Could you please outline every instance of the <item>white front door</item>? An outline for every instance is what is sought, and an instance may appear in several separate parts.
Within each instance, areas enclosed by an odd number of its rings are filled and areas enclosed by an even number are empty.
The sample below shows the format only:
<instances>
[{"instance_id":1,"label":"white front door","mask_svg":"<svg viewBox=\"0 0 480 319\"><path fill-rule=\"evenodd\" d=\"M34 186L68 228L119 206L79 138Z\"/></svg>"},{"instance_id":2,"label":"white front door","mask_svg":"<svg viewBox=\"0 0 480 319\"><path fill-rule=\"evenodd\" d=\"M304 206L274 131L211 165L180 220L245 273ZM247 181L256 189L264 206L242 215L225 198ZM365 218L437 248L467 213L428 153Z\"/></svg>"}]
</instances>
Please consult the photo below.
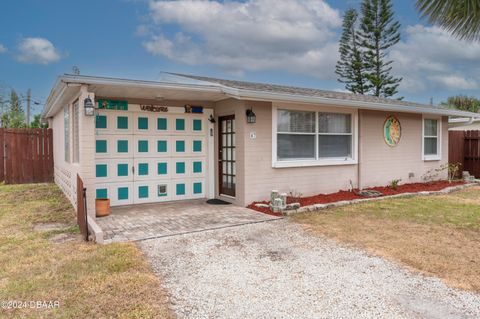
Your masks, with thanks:
<instances>
[{"instance_id":1,"label":"white front door","mask_svg":"<svg viewBox=\"0 0 480 319\"><path fill-rule=\"evenodd\" d=\"M147 203L207 197L208 183L207 177L209 141L207 114L180 113L183 108L176 108L177 113L157 113L141 111L138 106L130 105L129 108L134 111L99 110L96 119L96 161L95 165L96 175L96 198L109 198L112 206L140 203Z\"/></svg>"}]
</instances>

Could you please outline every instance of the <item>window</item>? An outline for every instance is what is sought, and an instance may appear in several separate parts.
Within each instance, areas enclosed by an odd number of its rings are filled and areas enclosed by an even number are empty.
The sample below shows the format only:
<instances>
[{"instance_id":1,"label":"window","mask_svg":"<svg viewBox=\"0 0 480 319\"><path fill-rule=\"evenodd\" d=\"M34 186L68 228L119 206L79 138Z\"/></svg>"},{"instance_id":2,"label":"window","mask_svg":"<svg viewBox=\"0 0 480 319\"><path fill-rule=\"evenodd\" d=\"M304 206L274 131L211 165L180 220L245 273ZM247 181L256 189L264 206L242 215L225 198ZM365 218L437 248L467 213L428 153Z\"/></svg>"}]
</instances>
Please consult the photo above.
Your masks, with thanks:
<instances>
[{"instance_id":1,"label":"window","mask_svg":"<svg viewBox=\"0 0 480 319\"><path fill-rule=\"evenodd\" d=\"M352 158L352 135L351 114L325 113L318 113L318 125L319 129L318 142L318 158Z\"/></svg>"},{"instance_id":2,"label":"window","mask_svg":"<svg viewBox=\"0 0 480 319\"><path fill-rule=\"evenodd\" d=\"M436 119L424 119L423 124L423 156L424 160L439 160L441 156L440 155L440 121Z\"/></svg>"},{"instance_id":3,"label":"window","mask_svg":"<svg viewBox=\"0 0 480 319\"><path fill-rule=\"evenodd\" d=\"M78 164L79 160L79 122L80 112L79 101L77 100L73 105L73 135L73 162Z\"/></svg>"},{"instance_id":4,"label":"window","mask_svg":"<svg viewBox=\"0 0 480 319\"><path fill-rule=\"evenodd\" d=\"M277 135L277 158L280 160L285 160L294 159L298 160L305 159L315 159L316 156L315 151L315 112L292 111L284 110L278 110Z\"/></svg>"},{"instance_id":5,"label":"window","mask_svg":"<svg viewBox=\"0 0 480 319\"><path fill-rule=\"evenodd\" d=\"M64 106L64 156L65 162L70 162L70 114L69 105Z\"/></svg>"},{"instance_id":6,"label":"window","mask_svg":"<svg viewBox=\"0 0 480 319\"><path fill-rule=\"evenodd\" d=\"M277 130L276 157L275 166L282 166L282 162L291 162L298 161L308 162L314 165L321 164L328 161L329 165L337 161L343 163L352 161L354 148L353 137L353 113L339 113L287 110L277 110Z\"/></svg>"}]
</instances>

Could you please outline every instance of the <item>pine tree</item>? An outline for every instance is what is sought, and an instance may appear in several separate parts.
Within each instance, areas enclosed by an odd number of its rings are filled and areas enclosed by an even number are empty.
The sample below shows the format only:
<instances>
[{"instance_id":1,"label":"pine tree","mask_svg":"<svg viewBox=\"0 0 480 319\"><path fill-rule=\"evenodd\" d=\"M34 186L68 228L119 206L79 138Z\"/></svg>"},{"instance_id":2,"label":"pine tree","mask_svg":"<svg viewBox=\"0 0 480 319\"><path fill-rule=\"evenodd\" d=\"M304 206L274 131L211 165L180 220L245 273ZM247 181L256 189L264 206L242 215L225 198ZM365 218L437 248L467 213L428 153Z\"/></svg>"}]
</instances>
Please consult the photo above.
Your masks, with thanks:
<instances>
[{"instance_id":1,"label":"pine tree","mask_svg":"<svg viewBox=\"0 0 480 319\"><path fill-rule=\"evenodd\" d=\"M12 89L10 95L10 111L13 112L23 113L23 109L19 99L18 95L15 90Z\"/></svg>"},{"instance_id":2,"label":"pine tree","mask_svg":"<svg viewBox=\"0 0 480 319\"><path fill-rule=\"evenodd\" d=\"M339 76L338 81L345 84L345 88L352 93L365 94L369 89L364 74L365 68L364 70L363 56L359 48L358 36L356 29L356 25L358 14L356 10L352 8L346 11L343 18L343 29L339 47L340 58L337 62L335 73Z\"/></svg>"},{"instance_id":3,"label":"pine tree","mask_svg":"<svg viewBox=\"0 0 480 319\"><path fill-rule=\"evenodd\" d=\"M399 29L401 24L394 20L394 16L393 7L390 0L363 0L361 7L362 18L360 24L360 30L359 34L361 47L364 54L364 60L366 71L365 76L372 88L372 95L376 96L389 97L395 95L398 91L397 89L402 79L393 77L390 73L393 61L385 61L388 53L388 49L400 41L400 36Z\"/></svg>"}]
</instances>

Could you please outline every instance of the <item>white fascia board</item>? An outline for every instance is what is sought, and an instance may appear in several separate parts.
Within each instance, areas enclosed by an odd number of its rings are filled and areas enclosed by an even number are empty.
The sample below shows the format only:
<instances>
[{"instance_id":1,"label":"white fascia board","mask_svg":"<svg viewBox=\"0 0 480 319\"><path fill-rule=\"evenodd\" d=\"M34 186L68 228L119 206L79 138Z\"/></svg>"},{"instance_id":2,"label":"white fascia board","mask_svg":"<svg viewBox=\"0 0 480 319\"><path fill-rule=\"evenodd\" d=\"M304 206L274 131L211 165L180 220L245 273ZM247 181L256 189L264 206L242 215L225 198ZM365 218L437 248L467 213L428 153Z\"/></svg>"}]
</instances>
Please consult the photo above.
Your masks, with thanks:
<instances>
[{"instance_id":1,"label":"white fascia board","mask_svg":"<svg viewBox=\"0 0 480 319\"><path fill-rule=\"evenodd\" d=\"M220 86L212 85L192 84L188 83L160 82L156 81L134 80L125 79L105 78L98 77L80 76L65 75L61 77L61 81L68 83L75 83L91 85L111 85L116 86L135 87L139 87L159 89L187 89L196 91L211 92L216 93L220 93L223 91L218 87Z\"/></svg>"},{"instance_id":2,"label":"white fascia board","mask_svg":"<svg viewBox=\"0 0 480 319\"><path fill-rule=\"evenodd\" d=\"M428 108L429 107L409 106L371 102L330 98L279 93L259 91L236 89L224 86L223 88L226 93L239 99L250 100L261 100L268 101L289 102L306 103L311 104L313 103L349 107L361 109L377 110L382 111L391 111L408 113L429 114L452 116L466 116L470 118L480 118L480 114L455 110Z\"/></svg>"},{"instance_id":3,"label":"white fascia board","mask_svg":"<svg viewBox=\"0 0 480 319\"><path fill-rule=\"evenodd\" d=\"M47 102L44 106L44 110L42 112L42 118L48 118L52 116L51 112L54 108L54 107L58 102L64 94L67 88L67 85L61 81L59 76L56 82L48 98L47 97Z\"/></svg>"}]
</instances>

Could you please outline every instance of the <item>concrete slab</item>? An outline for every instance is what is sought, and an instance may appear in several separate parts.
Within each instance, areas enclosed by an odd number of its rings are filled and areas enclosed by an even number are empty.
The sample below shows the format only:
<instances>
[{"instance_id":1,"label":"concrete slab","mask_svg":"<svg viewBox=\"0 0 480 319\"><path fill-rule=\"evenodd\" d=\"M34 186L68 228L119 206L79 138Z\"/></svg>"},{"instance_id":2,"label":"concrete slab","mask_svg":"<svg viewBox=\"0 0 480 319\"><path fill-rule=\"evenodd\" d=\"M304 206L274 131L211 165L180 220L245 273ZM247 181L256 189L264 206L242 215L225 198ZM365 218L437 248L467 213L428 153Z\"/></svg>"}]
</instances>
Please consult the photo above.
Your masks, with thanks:
<instances>
[{"instance_id":1,"label":"concrete slab","mask_svg":"<svg viewBox=\"0 0 480 319\"><path fill-rule=\"evenodd\" d=\"M273 220L281 218L264 214L242 207L231 205L213 205L207 204L205 199L164 203L129 205L130 206L112 207L110 216L95 219L96 223L102 230L104 243L134 241L177 235L236 226Z\"/></svg>"}]
</instances>

